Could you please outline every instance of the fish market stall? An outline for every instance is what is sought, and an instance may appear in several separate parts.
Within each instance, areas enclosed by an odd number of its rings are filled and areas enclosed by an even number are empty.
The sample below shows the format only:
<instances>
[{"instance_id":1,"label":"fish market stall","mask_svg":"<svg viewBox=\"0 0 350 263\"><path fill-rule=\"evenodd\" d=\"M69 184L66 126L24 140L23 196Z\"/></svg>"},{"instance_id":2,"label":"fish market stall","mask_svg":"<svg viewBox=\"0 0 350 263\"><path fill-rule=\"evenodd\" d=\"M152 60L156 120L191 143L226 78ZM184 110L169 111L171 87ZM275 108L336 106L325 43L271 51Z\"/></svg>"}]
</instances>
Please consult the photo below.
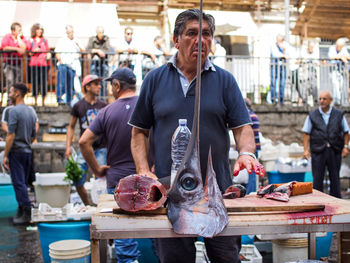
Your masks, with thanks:
<instances>
[{"instance_id":1,"label":"fish market stall","mask_svg":"<svg viewBox=\"0 0 350 263\"><path fill-rule=\"evenodd\" d=\"M316 232L350 232L350 202L346 200L338 199L313 189L313 193L304 195L292 196L289 202L285 203L258 197L254 194L249 195L243 198L224 200L228 213L229 219L229 223L220 235L235 235L268 234L309 233L309 259L315 259L315 244ZM137 214L130 214L120 213L114 200L113 195L101 195L98 204L97 210L93 215L91 219L90 233L92 244L92 258L93 262L99 262L99 241L102 240L118 238L153 238L182 237L185 235L179 235L173 232L171 223L169 221L164 208Z\"/></svg>"}]
</instances>

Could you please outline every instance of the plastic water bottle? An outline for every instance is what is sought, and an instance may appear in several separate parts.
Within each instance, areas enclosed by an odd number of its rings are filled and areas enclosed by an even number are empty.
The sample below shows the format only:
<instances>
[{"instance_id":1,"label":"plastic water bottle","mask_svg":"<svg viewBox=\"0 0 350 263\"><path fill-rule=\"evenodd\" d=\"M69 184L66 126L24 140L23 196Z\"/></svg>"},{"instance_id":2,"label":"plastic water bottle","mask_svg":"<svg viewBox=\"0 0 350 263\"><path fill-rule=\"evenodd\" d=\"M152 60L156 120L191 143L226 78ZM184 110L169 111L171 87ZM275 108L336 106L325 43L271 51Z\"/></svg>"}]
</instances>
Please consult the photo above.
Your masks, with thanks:
<instances>
[{"instance_id":1,"label":"plastic water bottle","mask_svg":"<svg viewBox=\"0 0 350 263\"><path fill-rule=\"evenodd\" d=\"M172 185L176 175L178 169L185 154L191 135L191 131L188 129L187 124L187 120L185 119L179 119L179 125L177 129L175 131L172 137L171 146L171 156L172 160L171 173L171 185Z\"/></svg>"}]
</instances>

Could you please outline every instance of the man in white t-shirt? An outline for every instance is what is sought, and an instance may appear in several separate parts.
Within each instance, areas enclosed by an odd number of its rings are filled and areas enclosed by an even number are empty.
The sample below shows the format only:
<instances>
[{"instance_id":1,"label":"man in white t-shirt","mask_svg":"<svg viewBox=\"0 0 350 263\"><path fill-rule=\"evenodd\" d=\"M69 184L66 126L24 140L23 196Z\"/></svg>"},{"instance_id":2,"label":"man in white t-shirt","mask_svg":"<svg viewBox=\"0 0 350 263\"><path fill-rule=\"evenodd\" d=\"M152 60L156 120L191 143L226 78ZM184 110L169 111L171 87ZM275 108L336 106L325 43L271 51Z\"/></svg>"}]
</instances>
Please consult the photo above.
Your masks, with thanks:
<instances>
[{"instance_id":1,"label":"man in white t-shirt","mask_svg":"<svg viewBox=\"0 0 350 263\"><path fill-rule=\"evenodd\" d=\"M348 86L346 82L346 78L345 74L348 69L348 61L350 58L350 54L345 46L346 42L344 38L339 38L336 42L336 44L330 47L328 52L328 56L331 61L331 75L333 87L333 94L334 102L337 106L342 102L347 102L348 98L348 92L347 88Z\"/></svg>"},{"instance_id":2,"label":"man in white t-shirt","mask_svg":"<svg viewBox=\"0 0 350 263\"><path fill-rule=\"evenodd\" d=\"M116 51L119 55L119 59L118 66L121 67L128 67L133 70L134 70L136 62L136 57L135 55L139 53L136 43L133 39L133 28L129 27L126 27L124 31L124 39L118 43L117 44Z\"/></svg>"},{"instance_id":3,"label":"man in white t-shirt","mask_svg":"<svg viewBox=\"0 0 350 263\"><path fill-rule=\"evenodd\" d=\"M66 103L70 104L71 101L74 94L74 79L76 75L81 76L81 65L79 60L80 56L80 52L85 51L74 37L74 31L72 25L66 25L66 32L67 36L60 39L55 49L56 56L57 60L57 66L58 70L57 77L56 93L57 99L58 104L63 104L64 102L62 98L63 95L66 94Z\"/></svg>"}]
</instances>

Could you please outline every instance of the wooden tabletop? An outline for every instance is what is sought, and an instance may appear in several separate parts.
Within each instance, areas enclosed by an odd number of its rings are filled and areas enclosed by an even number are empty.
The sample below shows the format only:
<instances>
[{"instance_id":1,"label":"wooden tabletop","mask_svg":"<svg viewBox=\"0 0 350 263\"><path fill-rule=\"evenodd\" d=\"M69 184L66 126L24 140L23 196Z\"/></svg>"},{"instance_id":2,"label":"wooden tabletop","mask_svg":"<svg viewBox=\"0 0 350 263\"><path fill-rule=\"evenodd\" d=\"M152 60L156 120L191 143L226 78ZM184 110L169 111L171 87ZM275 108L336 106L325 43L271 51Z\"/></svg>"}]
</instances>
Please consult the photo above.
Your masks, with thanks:
<instances>
[{"instance_id":1,"label":"wooden tabletop","mask_svg":"<svg viewBox=\"0 0 350 263\"><path fill-rule=\"evenodd\" d=\"M225 200L226 207L262 207L272 206L291 207L291 211L294 206L306 206L320 204L324 205L324 210L307 212L300 211L296 212L291 212L286 209L282 209L285 211L259 212L237 212L229 213L229 223L221 235L244 234L261 234L268 233L272 230L277 233L306 232L327 231L331 225L338 225L339 230L349 231L350 225L350 201L336 198L315 190L312 194L309 194L291 197L288 203L268 199L260 198L253 194L247 196L243 198L229 200ZM110 211L117 206L112 195L101 195L98 203L97 212L91 217L93 229L97 231L101 230L107 232L111 231L123 237L157 237L178 236L172 232L172 226L165 214L153 215L141 215L113 214L112 212L102 213L103 209L109 209ZM318 226L317 228L311 226ZM152 233L159 233L153 235Z\"/></svg>"}]
</instances>

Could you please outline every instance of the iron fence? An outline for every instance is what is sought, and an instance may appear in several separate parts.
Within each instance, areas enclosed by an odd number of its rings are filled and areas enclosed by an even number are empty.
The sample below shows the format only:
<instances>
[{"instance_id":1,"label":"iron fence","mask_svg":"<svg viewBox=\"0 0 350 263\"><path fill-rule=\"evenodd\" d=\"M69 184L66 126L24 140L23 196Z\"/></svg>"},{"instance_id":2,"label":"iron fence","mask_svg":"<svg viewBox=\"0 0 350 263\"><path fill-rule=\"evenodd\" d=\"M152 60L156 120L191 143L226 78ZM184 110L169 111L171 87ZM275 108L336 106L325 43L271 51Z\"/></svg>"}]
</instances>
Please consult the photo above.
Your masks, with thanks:
<instances>
[{"instance_id":1,"label":"iron fence","mask_svg":"<svg viewBox=\"0 0 350 263\"><path fill-rule=\"evenodd\" d=\"M27 97L27 103L41 105L54 106L62 103L68 104L82 96L81 81L86 74L95 74L103 78L109 76L115 68L122 66L130 67L136 75L138 88L142 84L142 80L149 71L165 63L168 58L159 56L154 60L145 55L134 55L109 53L105 59L96 59L87 53L64 53L65 57L72 58L62 60L62 53L59 61L52 51L50 56L44 55L39 59L42 53L20 56L14 53L1 51L0 56L0 101L2 105L6 104L8 89L14 82L23 82L27 84L30 91ZM226 69L234 75L236 79L244 97L250 97L254 103L259 104L267 103L272 104L278 104L282 103L296 105L315 104L320 90L331 90L335 104L349 106L349 69L348 65L338 61L326 60L305 60L301 59L281 60L259 57L224 56L226 57L209 57L214 63ZM103 82L100 95L101 99L108 101L111 96L111 89L108 83Z\"/></svg>"}]
</instances>

